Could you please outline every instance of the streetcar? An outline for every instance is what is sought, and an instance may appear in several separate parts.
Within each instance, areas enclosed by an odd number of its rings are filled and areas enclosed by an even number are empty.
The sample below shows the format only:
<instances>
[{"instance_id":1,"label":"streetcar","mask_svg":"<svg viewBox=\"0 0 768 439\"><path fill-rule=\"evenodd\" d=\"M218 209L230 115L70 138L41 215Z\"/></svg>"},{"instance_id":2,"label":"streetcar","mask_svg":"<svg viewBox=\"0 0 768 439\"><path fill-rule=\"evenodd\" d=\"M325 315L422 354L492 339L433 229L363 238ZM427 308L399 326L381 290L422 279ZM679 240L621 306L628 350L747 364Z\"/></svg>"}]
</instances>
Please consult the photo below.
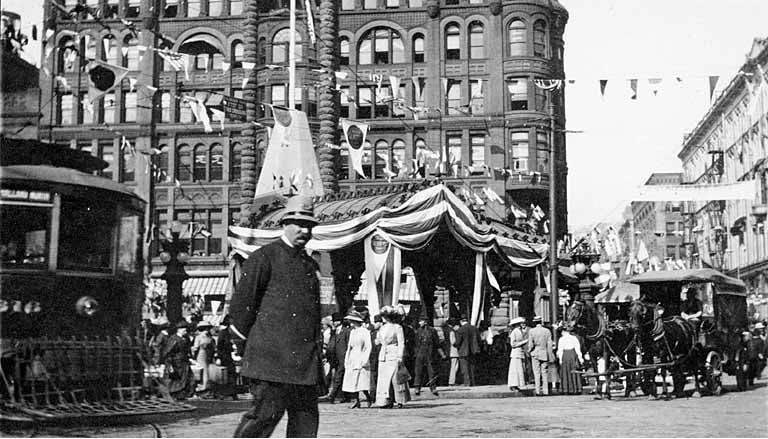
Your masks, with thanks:
<instances>
[{"instance_id":1,"label":"streetcar","mask_svg":"<svg viewBox=\"0 0 768 439\"><path fill-rule=\"evenodd\" d=\"M141 344L135 336L140 323L144 293L142 252L145 202L128 187L97 175L108 163L87 153L60 146L25 140L2 139L0 162L0 296L2 357L2 380L0 384L0 419L7 421L39 421L88 416L107 416L175 411L181 407L172 401L157 398L147 389Z\"/></svg>"}]
</instances>

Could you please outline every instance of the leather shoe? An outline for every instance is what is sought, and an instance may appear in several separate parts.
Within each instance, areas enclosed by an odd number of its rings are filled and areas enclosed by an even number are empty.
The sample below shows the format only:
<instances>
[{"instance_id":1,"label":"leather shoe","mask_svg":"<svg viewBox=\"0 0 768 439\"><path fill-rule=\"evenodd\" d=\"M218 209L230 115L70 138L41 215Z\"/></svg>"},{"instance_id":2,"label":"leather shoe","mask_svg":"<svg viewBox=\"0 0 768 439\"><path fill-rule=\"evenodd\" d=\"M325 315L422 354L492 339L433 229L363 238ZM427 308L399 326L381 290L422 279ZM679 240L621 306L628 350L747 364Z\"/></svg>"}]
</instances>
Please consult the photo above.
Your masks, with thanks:
<instances>
[{"instance_id":1,"label":"leather shoe","mask_svg":"<svg viewBox=\"0 0 768 439\"><path fill-rule=\"evenodd\" d=\"M360 406L360 402L361 401L357 400L348 408L352 409L359 408Z\"/></svg>"}]
</instances>

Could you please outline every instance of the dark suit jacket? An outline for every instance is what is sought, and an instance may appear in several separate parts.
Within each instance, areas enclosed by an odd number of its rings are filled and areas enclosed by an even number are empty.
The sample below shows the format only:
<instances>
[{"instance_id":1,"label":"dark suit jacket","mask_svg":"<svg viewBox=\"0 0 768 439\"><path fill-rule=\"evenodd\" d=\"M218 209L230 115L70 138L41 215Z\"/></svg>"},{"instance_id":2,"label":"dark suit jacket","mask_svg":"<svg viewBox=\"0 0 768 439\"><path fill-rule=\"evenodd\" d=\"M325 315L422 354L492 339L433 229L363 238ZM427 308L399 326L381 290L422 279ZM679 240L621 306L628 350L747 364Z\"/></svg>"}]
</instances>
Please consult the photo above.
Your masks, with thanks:
<instances>
[{"instance_id":1,"label":"dark suit jacket","mask_svg":"<svg viewBox=\"0 0 768 439\"><path fill-rule=\"evenodd\" d=\"M459 357L467 357L471 355L477 355L480 351L480 337L478 329L474 326L468 323L467 324L460 326L456 333L456 341L453 346L458 349Z\"/></svg>"},{"instance_id":2,"label":"dark suit jacket","mask_svg":"<svg viewBox=\"0 0 768 439\"><path fill-rule=\"evenodd\" d=\"M435 358L435 353L440 347L440 341L436 330L428 325L424 327L420 327L416 329L414 340L415 340L415 357L431 360Z\"/></svg>"},{"instance_id":3,"label":"dark suit jacket","mask_svg":"<svg viewBox=\"0 0 768 439\"><path fill-rule=\"evenodd\" d=\"M319 274L317 263L302 250L291 248L281 239L262 247L253 253L243 265L243 275L231 300L230 307L234 330L247 337L241 373L245 377L273 382L306 385L316 385L319 381L321 347Z\"/></svg>"},{"instance_id":4,"label":"dark suit jacket","mask_svg":"<svg viewBox=\"0 0 768 439\"><path fill-rule=\"evenodd\" d=\"M342 328L337 334L335 329L331 336L327 351L331 353L330 361L333 367L343 366L345 361L345 357L348 346L349 338L351 331L351 327L347 326Z\"/></svg>"}]
</instances>

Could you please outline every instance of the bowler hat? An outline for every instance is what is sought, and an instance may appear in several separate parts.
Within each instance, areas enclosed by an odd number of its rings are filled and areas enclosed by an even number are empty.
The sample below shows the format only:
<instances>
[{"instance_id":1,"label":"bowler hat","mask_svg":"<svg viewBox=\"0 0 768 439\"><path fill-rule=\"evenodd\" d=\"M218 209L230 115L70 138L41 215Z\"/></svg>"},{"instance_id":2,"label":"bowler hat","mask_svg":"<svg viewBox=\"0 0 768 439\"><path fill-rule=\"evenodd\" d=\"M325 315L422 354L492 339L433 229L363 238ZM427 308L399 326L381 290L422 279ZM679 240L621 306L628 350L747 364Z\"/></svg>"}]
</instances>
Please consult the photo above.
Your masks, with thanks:
<instances>
[{"instance_id":1,"label":"bowler hat","mask_svg":"<svg viewBox=\"0 0 768 439\"><path fill-rule=\"evenodd\" d=\"M332 314L332 321L342 321L343 319L343 314L339 312L335 312L333 313Z\"/></svg>"},{"instance_id":2,"label":"bowler hat","mask_svg":"<svg viewBox=\"0 0 768 439\"><path fill-rule=\"evenodd\" d=\"M535 316L532 320L533 323L539 323L543 322L543 318L540 316Z\"/></svg>"},{"instance_id":3,"label":"bowler hat","mask_svg":"<svg viewBox=\"0 0 768 439\"><path fill-rule=\"evenodd\" d=\"M285 206L285 212L281 220L282 223L296 221L307 222L317 224L318 220L314 216L314 206L313 199L308 196L298 195L288 199Z\"/></svg>"}]
</instances>

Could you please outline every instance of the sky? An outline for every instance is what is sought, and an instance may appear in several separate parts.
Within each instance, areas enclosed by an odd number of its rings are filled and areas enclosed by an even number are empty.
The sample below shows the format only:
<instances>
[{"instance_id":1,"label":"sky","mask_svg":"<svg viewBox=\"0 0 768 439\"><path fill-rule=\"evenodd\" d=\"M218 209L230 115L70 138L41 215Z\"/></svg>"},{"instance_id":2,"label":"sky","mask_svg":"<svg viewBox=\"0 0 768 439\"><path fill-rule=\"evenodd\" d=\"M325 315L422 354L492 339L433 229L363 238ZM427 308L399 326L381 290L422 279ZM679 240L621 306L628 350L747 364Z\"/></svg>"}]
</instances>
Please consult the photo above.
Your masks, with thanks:
<instances>
[{"instance_id":1,"label":"sky","mask_svg":"<svg viewBox=\"0 0 768 439\"><path fill-rule=\"evenodd\" d=\"M754 39L768 37L768 0L580 0L560 0L570 14L565 33L565 77L576 82L565 87L567 129L580 132L567 134L569 227L571 231L608 221L618 221L637 187L643 184L653 172L681 172L681 162L677 157L685 133L691 131L710 107L709 76L720 75L715 95L732 79L742 65ZM38 24L38 33L42 35L42 0L2 0L3 8L19 13L27 29L33 23ZM30 42L26 57L39 66L39 42ZM637 100L630 100L629 79L639 79ZM657 94L650 91L648 78L662 78ZM604 97L600 93L599 82L602 78L608 80Z\"/></svg>"}]
</instances>

